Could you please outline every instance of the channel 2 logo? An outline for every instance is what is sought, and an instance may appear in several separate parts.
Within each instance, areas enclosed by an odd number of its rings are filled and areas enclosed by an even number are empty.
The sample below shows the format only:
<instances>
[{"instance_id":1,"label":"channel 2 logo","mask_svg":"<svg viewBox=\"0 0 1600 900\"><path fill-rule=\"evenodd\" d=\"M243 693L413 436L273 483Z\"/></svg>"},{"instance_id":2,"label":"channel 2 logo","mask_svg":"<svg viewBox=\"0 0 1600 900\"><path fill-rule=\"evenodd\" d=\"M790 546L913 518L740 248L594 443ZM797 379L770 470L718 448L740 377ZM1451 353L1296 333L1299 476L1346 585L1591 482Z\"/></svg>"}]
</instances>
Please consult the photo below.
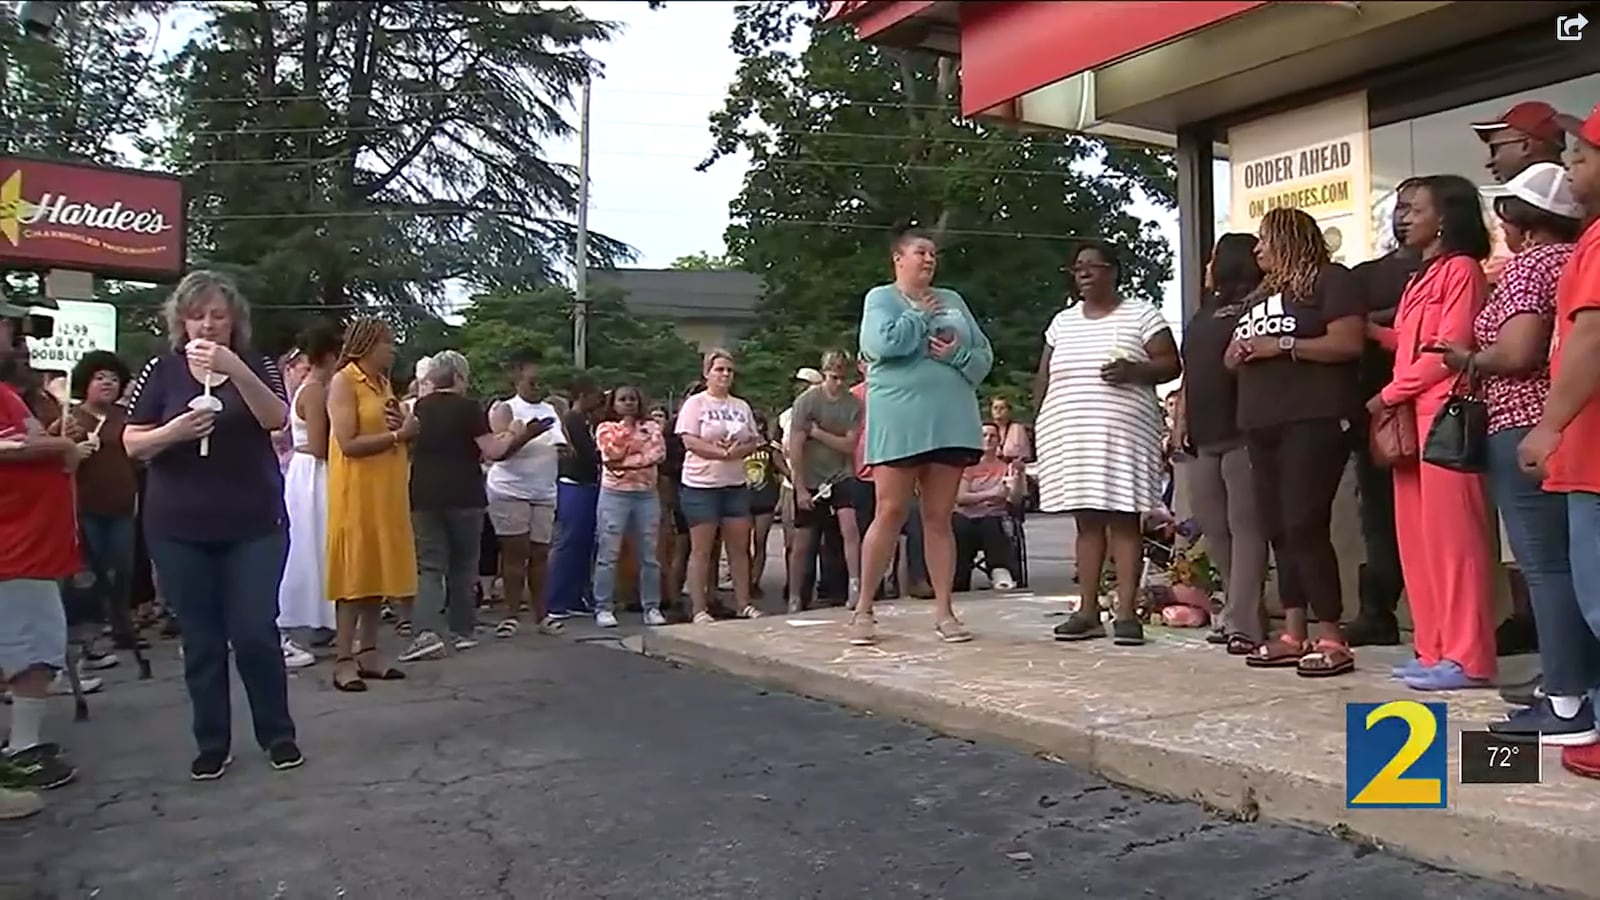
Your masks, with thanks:
<instances>
[{"instance_id":1,"label":"channel 2 logo","mask_svg":"<svg viewBox=\"0 0 1600 900\"><path fill-rule=\"evenodd\" d=\"M1583 33L1589 21L1583 13L1568 16L1558 16L1555 20L1556 39L1560 41L1573 42L1582 41Z\"/></svg>"}]
</instances>

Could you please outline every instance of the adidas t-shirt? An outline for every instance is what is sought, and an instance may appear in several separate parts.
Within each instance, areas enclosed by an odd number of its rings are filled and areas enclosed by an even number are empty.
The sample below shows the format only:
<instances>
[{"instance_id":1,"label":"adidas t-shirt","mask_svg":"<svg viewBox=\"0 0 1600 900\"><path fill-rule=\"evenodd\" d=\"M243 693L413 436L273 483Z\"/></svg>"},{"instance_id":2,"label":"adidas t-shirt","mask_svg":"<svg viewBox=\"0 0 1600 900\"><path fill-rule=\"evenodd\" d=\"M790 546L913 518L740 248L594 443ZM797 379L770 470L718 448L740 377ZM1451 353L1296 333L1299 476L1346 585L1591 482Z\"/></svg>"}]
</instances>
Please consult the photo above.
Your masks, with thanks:
<instances>
[{"instance_id":1,"label":"adidas t-shirt","mask_svg":"<svg viewBox=\"0 0 1600 900\"><path fill-rule=\"evenodd\" d=\"M1359 360L1336 364L1306 361L1286 354L1242 365L1238 371L1237 422L1241 430L1257 430L1293 422L1326 419L1358 420L1367 398L1361 397ZM1242 313L1233 333L1236 339L1291 336L1301 340L1325 336L1328 321L1351 316L1365 316L1366 304L1360 282L1349 269L1330 263L1318 277L1312 297L1297 301L1276 293L1257 300Z\"/></svg>"}]
</instances>

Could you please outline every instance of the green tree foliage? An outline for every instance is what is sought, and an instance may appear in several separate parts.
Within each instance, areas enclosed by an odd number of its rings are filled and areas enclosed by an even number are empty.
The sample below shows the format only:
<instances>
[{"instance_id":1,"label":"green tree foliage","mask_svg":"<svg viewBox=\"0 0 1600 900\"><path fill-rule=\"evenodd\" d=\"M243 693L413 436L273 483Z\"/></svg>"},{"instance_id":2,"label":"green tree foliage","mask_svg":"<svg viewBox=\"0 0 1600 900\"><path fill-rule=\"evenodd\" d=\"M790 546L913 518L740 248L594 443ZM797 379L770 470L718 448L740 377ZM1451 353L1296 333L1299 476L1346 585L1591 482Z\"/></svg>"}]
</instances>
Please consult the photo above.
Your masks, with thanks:
<instances>
[{"instance_id":1,"label":"green tree foliage","mask_svg":"<svg viewBox=\"0 0 1600 900\"><path fill-rule=\"evenodd\" d=\"M984 390L1021 396L1039 356L1042 328L1062 305L1067 285L1063 270L1074 239L1104 236L1129 251L1128 292L1157 302L1172 259L1154 226L1125 211L1138 192L1171 207L1175 189L1171 160L1153 152L1075 136L1034 133L961 118L955 61L861 43L845 28L811 28L827 4L819 2L740 3L731 44L742 60L722 110L712 116L713 148L702 169L743 151L753 159L725 239L731 255L770 285L759 328L742 347L740 392L771 407L787 401L794 367L815 364L825 348L854 348L863 292L890 279L888 240L894 225L915 222L935 233L942 245L940 283L960 291L975 309L996 349L997 365Z\"/></svg>"},{"instance_id":2,"label":"green tree foliage","mask_svg":"<svg viewBox=\"0 0 1600 900\"><path fill-rule=\"evenodd\" d=\"M465 313L463 324L452 334L454 345L471 363L473 389L484 394L504 394L508 387L504 366L512 353L529 348L541 355L541 377L551 389L564 391L575 373L571 343L573 296L566 288L548 287L528 292L499 291L478 295ZM675 400L699 365L698 351L678 337L669 321L629 312L619 291L602 289L592 292L589 305L588 372L605 388L627 383L639 386L654 403Z\"/></svg>"},{"instance_id":3,"label":"green tree foliage","mask_svg":"<svg viewBox=\"0 0 1600 900\"><path fill-rule=\"evenodd\" d=\"M368 2L303 1L195 4L205 19L187 46L166 65L166 139L159 153L185 177L191 197L193 261L233 271L257 305L262 343L275 350L314 314L342 318L357 312L384 315L406 334L444 308L451 290L528 291L556 281L574 253L575 171L544 158L544 144L573 134L567 111L580 84L598 70L585 45L607 39L614 29L571 8L524 2ZM589 236L590 264L607 265L631 255L626 246L602 235Z\"/></svg>"},{"instance_id":4,"label":"green tree foliage","mask_svg":"<svg viewBox=\"0 0 1600 900\"><path fill-rule=\"evenodd\" d=\"M736 260L727 255L716 255L703 252L680 257L672 262L670 268L677 270L691 270L710 271L735 270L741 268Z\"/></svg>"}]
</instances>

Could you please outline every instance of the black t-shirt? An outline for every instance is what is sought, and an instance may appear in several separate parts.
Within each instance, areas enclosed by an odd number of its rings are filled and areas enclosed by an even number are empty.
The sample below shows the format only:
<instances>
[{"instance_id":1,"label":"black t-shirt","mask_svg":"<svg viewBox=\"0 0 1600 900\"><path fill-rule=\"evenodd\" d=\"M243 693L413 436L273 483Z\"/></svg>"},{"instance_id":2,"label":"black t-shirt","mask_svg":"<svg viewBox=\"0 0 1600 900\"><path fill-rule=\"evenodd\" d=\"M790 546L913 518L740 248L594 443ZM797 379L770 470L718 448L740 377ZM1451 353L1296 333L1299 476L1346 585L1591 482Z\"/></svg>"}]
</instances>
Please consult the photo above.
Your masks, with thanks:
<instances>
[{"instance_id":1,"label":"black t-shirt","mask_svg":"<svg viewBox=\"0 0 1600 900\"><path fill-rule=\"evenodd\" d=\"M486 506L483 469L477 439L490 431L485 411L479 403L458 393L438 391L418 399L412 409L421 427L411 447L410 505L413 510L432 511L463 509L480 509Z\"/></svg>"},{"instance_id":2,"label":"black t-shirt","mask_svg":"<svg viewBox=\"0 0 1600 900\"><path fill-rule=\"evenodd\" d=\"M1225 367L1224 358L1242 309L1237 303L1221 307L1214 301L1208 301L1184 327L1182 353L1185 414L1190 443L1197 448L1221 445L1237 438L1237 384L1234 374Z\"/></svg>"},{"instance_id":3,"label":"black t-shirt","mask_svg":"<svg viewBox=\"0 0 1600 900\"><path fill-rule=\"evenodd\" d=\"M1360 361L1332 364L1298 360L1287 353L1242 365L1237 372L1237 421L1239 429L1249 431L1295 422L1324 419L1359 419L1366 399L1360 394ZM1242 313L1234 331L1235 338L1244 339L1261 336L1307 339L1325 336L1329 320L1365 315L1366 303L1359 283L1350 270L1332 263L1320 273L1311 297L1305 300L1289 299L1278 293L1258 299Z\"/></svg>"},{"instance_id":4,"label":"black t-shirt","mask_svg":"<svg viewBox=\"0 0 1600 900\"><path fill-rule=\"evenodd\" d=\"M582 485L598 485L600 481L600 457L588 416L580 411L572 410L563 417L563 426L571 451L560 458L558 466L560 478Z\"/></svg>"},{"instance_id":5,"label":"black t-shirt","mask_svg":"<svg viewBox=\"0 0 1600 900\"><path fill-rule=\"evenodd\" d=\"M1420 266L1420 259L1411 254L1395 251L1383 257L1360 264L1352 272L1359 282L1369 313L1396 309L1406 286ZM1365 397L1371 397L1387 385L1393 374L1394 354L1375 341L1367 340L1360 363L1362 392Z\"/></svg>"}]
</instances>

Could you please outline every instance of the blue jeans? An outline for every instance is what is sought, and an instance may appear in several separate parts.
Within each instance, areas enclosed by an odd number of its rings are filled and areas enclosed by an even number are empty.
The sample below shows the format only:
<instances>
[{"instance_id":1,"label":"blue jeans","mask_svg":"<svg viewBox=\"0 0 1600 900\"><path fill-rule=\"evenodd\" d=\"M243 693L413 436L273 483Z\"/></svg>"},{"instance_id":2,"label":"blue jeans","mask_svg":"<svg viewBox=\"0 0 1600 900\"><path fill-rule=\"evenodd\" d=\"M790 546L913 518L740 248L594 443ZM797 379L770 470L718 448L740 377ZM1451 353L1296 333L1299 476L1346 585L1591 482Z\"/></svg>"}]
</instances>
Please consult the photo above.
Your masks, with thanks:
<instances>
[{"instance_id":1,"label":"blue jeans","mask_svg":"<svg viewBox=\"0 0 1600 900\"><path fill-rule=\"evenodd\" d=\"M590 587L590 573L594 557L597 508L600 492L599 485L583 485L562 481L558 485L558 494L554 529L547 580L547 609L552 614L571 614L584 610L588 605L585 599Z\"/></svg>"},{"instance_id":2,"label":"blue jeans","mask_svg":"<svg viewBox=\"0 0 1600 900\"><path fill-rule=\"evenodd\" d=\"M231 648L239 677L248 698L257 743L264 749L297 736L288 707L286 674L277 623L277 592L287 557L288 535L284 530L235 542L199 543L149 536L149 550L163 591L177 615L181 633L186 684L192 708L194 738L200 752L228 753L231 746L231 714L228 663Z\"/></svg>"},{"instance_id":3,"label":"blue jeans","mask_svg":"<svg viewBox=\"0 0 1600 900\"><path fill-rule=\"evenodd\" d=\"M660 519L660 500L655 490L627 491L602 489L597 510L597 557L594 572L594 591L596 611L613 612L615 604L616 565L624 538L631 534L634 538L639 557L638 581L641 604L646 611L660 610L660 566L657 557L657 542Z\"/></svg>"},{"instance_id":4,"label":"blue jeans","mask_svg":"<svg viewBox=\"0 0 1600 900\"><path fill-rule=\"evenodd\" d=\"M1580 552L1579 532L1568 524L1575 498L1586 496L1549 493L1521 470L1517 458L1517 446L1530 429L1517 427L1489 435L1489 480L1514 557L1528 586L1538 639L1545 691L1553 696L1582 696L1600 685L1600 615L1600 543L1600 531L1589 532L1587 551ZM1597 566L1589 586L1589 622L1580 603L1586 595L1577 581L1583 564Z\"/></svg>"},{"instance_id":5,"label":"blue jeans","mask_svg":"<svg viewBox=\"0 0 1600 900\"><path fill-rule=\"evenodd\" d=\"M79 525L83 537L87 565L95 575L96 589L106 608L107 622L111 627L114 638L121 644L135 640L131 611L131 595L134 570L135 528L133 514L117 517L99 515L79 511Z\"/></svg>"},{"instance_id":6,"label":"blue jeans","mask_svg":"<svg viewBox=\"0 0 1600 900\"><path fill-rule=\"evenodd\" d=\"M1585 660L1591 665L1589 687L1600 703L1600 646L1600 493L1573 492L1566 495L1572 580L1582 621L1570 626L1587 640L1588 655ZM1541 624L1540 635L1542 656L1544 633ZM1536 621L1542 611L1536 609ZM1553 693L1547 685L1546 692Z\"/></svg>"}]
</instances>

